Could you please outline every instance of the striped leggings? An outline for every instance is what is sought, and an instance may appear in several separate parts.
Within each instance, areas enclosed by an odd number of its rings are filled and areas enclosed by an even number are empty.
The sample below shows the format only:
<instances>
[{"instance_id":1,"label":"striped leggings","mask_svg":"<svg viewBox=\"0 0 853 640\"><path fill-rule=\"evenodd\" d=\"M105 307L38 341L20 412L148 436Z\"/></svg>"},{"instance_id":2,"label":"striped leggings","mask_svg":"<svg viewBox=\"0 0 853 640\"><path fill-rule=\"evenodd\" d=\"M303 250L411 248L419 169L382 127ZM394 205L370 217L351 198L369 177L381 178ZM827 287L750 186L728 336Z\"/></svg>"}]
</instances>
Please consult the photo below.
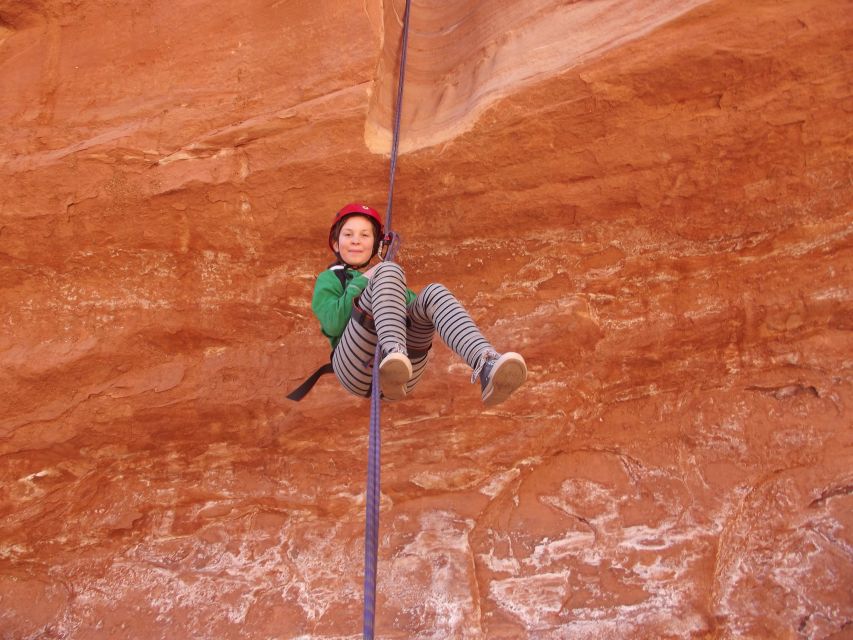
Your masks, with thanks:
<instances>
[{"instance_id":1,"label":"striped leggings","mask_svg":"<svg viewBox=\"0 0 853 640\"><path fill-rule=\"evenodd\" d=\"M406 306L406 281L402 268L392 261L378 264L359 300L360 309L373 316L376 329L375 333L354 321L348 323L332 357L333 370L341 383L350 393L365 397L370 395L373 358L378 340L383 355L394 350L409 353L413 374L407 386L407 393L412 391L424 372L433 338L436 330L446 344L470 366L475 369L481 355L492 347L479 331L470 316L452 294L442 284L430 284L423 289L410 306Z\"/></svg>"}]
</instances>

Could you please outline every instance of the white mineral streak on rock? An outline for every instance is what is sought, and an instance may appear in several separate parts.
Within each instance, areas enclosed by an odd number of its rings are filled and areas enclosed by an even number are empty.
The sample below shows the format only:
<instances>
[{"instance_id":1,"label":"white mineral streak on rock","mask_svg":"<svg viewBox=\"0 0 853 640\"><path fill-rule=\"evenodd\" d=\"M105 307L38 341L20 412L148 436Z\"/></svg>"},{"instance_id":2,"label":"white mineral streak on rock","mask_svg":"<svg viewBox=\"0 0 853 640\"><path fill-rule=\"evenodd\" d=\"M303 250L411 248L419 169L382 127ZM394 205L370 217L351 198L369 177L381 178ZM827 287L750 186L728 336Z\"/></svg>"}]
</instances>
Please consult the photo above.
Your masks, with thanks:
<instances>
[{"instance_id":1,"label":"white mineral streak on rock","mask_svg":"<svg viewBox=\"0 0 853 640\"><path fill-rule=\"evenodd\" d=\"M482 631L476 622L480 616L479 599L475 591L475 581L468 535L474 524L472 520L463 520L453 513L444 511L432 511L418 516L419 529L407 544L403 545L386 564L384 577L380 582L382 592L395 598L402 615L425 630L420 637L432 640L441 640L445 638L474 639L482 637ZM411 581L415 575L423 579L416 584Z\"/></svg>"}]
</instances>

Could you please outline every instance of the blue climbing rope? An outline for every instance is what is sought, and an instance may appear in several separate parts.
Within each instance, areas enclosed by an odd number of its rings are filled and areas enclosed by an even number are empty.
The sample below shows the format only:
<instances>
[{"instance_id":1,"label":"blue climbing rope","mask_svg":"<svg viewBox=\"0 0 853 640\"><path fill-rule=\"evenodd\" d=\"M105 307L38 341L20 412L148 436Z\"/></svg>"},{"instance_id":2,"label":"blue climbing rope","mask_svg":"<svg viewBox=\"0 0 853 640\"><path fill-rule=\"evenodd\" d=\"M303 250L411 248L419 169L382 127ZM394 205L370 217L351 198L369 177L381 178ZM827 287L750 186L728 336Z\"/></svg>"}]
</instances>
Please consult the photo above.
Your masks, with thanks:
<instances>
[{"instance_id":1,"label":"blue climbing rope","mask_svg":"<svg viewBox=\"0 0 853 640\"><path fill-rule=\"evenodd\" d=\"M373 367L368 454L368 472L366 496L364 599L363 620L363 639L373 640L374 636L378 541L380 494L380 465L381 441L380 418L380 399L378 373L379 365L379 349L377 344Z\"/></svg>"},{"instance_id":2,"label":"blue climbing rope","mask_svg":"<svg viewBox=\"0 0 853 640\"><path fill-rule=\"evenodd\" d=\"M363 630L363 640L374 640L379 522L381 447L379 366L380 362L380 350L377 342L372 374L371 408L368 451L368 470L366 498L365 551ZM400 63L390 163L390 180L385 222L385 229L390 242L383 260L393 262L399 243L399 238L391 231L394 183L399 143L399 133L401 117L410 11L410 0L406 0L403 22Z\"/></svg>"},{"instance_id":3,"label":"blue climbing rope","mask_svg":"<svg viewBox=\"0 0 853 640\"><path fill-rule=\"evenodd\" d=\"M395 176L399 143L399 133L401 118L403 94L406 64L408 34L409 28L410 0L406 0L403 21L403 28L401 42L401 52L393 133L389 173L390 175L388 200L386 212L385 228L387 233L391 231L393 197Z\"/></svg>"}]
</instances>

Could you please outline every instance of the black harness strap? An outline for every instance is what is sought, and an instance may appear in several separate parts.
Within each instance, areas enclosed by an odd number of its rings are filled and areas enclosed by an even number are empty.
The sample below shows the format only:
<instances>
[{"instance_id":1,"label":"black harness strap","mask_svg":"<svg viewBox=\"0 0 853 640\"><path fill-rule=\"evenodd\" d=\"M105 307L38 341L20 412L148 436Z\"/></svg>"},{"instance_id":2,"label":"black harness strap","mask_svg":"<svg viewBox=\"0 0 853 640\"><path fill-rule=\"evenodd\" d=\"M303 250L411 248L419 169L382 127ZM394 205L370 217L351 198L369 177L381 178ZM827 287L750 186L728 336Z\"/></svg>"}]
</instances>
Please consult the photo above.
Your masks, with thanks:
<instances>
[{"instance_id":1,"label":"black harness strap","mask_svg":"<svg viewBox=\"0 0 853 640\"><path fill-rule=\"evenodd\" d=\"M313 387L319 379L324 375L333 373L333 368L330 361L319 368L296 389L286 396L289 399L295 401L299 401L303 399Z\"/></svg>"},{"instance_id":2,"label":"black harness strap","mask_svg":"<svg viewBox=\"0 0 853 640\"><path fill-rule=\"evenodd\" d=\"M375 324L372 316L360 308L360 296L354 299L352 304L351 319L367 330L375 334L376 332Z\"/></svg>"}]
</instances>

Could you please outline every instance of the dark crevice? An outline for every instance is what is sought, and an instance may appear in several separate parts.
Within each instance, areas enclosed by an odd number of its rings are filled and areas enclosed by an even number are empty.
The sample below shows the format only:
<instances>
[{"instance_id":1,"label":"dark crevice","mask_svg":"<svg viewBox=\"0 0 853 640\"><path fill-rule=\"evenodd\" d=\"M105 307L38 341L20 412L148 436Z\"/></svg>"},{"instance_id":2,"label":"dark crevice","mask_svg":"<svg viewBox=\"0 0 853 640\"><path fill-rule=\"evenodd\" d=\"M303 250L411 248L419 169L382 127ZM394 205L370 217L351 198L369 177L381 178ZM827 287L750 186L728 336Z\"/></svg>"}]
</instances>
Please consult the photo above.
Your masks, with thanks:
<instances>
[{"instance_id":1,"label":"dark crevice","mask_svg":"<svg viewBox=\"0 0 853 640\"><path fill-rule=\"evenodd\" d=\"M811 385L805 385L797 383L787 385L770 387L754 386L747 386L745 390L758 392L775 398L781 400L804 394L810 395L816 398L821 398L820 394L817 388Z\"/></svg>"},{"instance_id":2,"label":"dark crevice","mask_svg":"<svg viewBox=\"0 0 853 640\"><path fill-rule=\"evenodd\" d=\"M840 496L853 494L853 485L844 485L837 487L833 487L824 491L821 495L810 503L808 507L812 508L823 505L827 501L832 498Z\"/></svg>"}]
</instances>

